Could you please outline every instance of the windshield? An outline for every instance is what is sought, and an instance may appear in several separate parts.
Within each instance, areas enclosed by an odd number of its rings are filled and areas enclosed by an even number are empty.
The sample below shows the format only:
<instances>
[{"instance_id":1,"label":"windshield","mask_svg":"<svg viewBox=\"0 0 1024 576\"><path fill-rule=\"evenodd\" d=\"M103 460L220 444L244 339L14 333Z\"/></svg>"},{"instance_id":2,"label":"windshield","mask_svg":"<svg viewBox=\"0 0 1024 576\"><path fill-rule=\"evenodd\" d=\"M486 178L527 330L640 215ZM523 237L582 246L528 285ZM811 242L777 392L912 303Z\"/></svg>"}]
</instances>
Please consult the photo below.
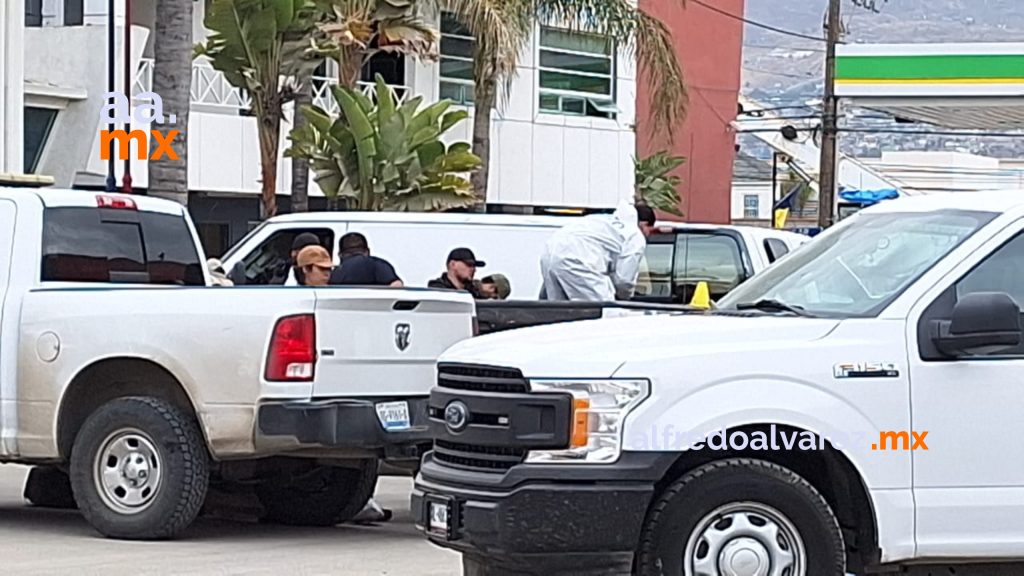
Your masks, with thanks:
<instances>
[{"instance_id":1,"label":"windshield","mask_svg":"<svg viewBox=\"0 0 1024 576\"><path fill-rule=\"evenodd\" d=\"M766 300L775 301L814 315L845 317L874 317L920 276L978 230L996 217L996 213L952 210L922 213L862 213L797 250L735 289L716 305L722 309L733 309Z\"/></svg>"}]
</instances>

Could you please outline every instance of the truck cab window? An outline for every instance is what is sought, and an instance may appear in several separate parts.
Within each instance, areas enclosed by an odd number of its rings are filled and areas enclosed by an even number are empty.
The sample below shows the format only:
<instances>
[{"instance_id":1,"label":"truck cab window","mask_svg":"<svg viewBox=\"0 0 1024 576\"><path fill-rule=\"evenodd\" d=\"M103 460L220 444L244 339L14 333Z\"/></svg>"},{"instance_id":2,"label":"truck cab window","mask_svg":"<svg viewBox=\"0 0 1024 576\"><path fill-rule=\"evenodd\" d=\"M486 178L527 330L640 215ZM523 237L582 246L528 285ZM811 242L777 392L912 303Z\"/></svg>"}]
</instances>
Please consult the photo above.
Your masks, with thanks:
<instances>
[{"instance_id":1,"label":"truck cab window","mask_svg":"<svg viewBox=\"0 0 1024 576\"><path fill-rule=\"evenodd\" d=\"M42 281L79 282L100 282L187 285L204 285L205 281L199 256L192 242L191 233L183 216L150 212L131 212L88 208L69 207L47 209L44 215Z\"/></svg>"},{"instance_id":2,"label":"truck cab window","mask_svg":"<svg viewBox=\"0 0 1024 576\"><path fill-rule=\"evenodd\" d=\"M675 247L673 243L664 243L654 240L648 244L637 284L636 296L640 299L655 299L669 301L672 296L672 271Z\"/></svg>"},{"instance_id":3,"label":"truck cab window","mask_svg":"<svg viewBox=\"0 0 1024 576\"><path fill-rule=\"evenodd\" d=\"M673 271L676 301L685 303L691 301L695 289L700 281L707 282L711 298L716 300L722 297L742 282L746 276L739 244L733 237L721 234L682 233L677 236L676 241Z\"/></svg>"},{"instance_id":4,"label":"truck cab window","mask_svg":"<svg viewBox=\"0 0 1024 576\"><path fill-rule=\"evenodd\" d=\"M956 283L955 291L957 300L968 294L984 292L1001 292L1010 296L1024 310L1024 234L1019 234L1002 246ZM1019 357L1024 356L1024 343L1010 350L1001 350L993 354L1002 357L1010 356ZM1024 321L1024 313L1021 320Z\"/></svg>"},{"instance_id":5,"label":"truck cab window","mask_svg":"<svg viewBox=\"0 0 1024 576\"><path fill-rule=\"evenodd\" d=\"M315 228L299 229L291 228L274 232L255 249L242 260L244 267L247 285L283 285L287 279L291 264L290 257L292 243L297 235L307 232L315 233L320 239L322 245L334 254L335 243L334 232L328 228Z\"/></svg>"},{"instance_id":6,"label":"truck cab window","mask_svg":"<svg viewBox=\"0 0 1024 576\"><path fill-rule=\"evenodd\" d=\"M764 246L769 259L769 263L773 263L789 252L789 248L784 241L774 238L769 238L764 240Z\"/></svg>"},{"instance_id":7,"label":"truck cab window","mask_svg":"<svg viewBox=\"0 0 1024 576\"><path fill-rule=\"evenodd\" d=\"M1024 234L1019 234L992 254L957 283L956 292L958 300L967 294L983 292L1002 292L1008 294L1016 301L1018 305L1024 308Z\"/></svg>"}]
</instances>

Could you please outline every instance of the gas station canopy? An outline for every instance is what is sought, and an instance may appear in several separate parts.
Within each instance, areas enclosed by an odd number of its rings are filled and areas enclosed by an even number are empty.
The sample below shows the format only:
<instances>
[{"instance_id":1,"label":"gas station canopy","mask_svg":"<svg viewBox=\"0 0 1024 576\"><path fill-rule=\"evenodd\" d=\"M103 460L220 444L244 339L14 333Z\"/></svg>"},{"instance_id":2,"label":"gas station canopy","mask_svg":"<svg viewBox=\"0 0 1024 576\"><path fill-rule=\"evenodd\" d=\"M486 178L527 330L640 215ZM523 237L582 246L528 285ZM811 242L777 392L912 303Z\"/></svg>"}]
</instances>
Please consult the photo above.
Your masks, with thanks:
<instances>
[{"instance_id":1,"label":"gas station canopy","mask_svg":"<svg viewBox=\"0 0 1024 576\"><path fill-rule=\"evenodd\" d=\"M980 43L976 44L908 44L842 45L838 47L836 66L836 95L858 106L878 110L902 119L956 129L997 130L1011 130L1024 129L1024 43Z\"/></svg>"}]
</instances>

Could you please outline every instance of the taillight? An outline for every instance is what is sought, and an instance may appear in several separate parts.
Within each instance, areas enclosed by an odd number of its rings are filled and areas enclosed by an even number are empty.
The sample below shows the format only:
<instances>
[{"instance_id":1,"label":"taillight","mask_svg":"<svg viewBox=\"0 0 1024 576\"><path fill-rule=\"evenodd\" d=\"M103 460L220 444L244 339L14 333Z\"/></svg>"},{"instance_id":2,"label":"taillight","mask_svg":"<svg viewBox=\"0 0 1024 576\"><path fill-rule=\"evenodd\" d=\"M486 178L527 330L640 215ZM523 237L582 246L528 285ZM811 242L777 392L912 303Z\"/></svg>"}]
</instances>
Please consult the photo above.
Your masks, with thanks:
<instances>
[{"instance_id":1,"label":"taillight","mask_svg":"<svg viewBox=\"0 0 1024 576\"><path fill-rule=\"evenodd\" d=\"M292 382L313 381L316 358L316 332L315 317L311 315L298 315L281 318L275 326L272 337L265 372L265 380L278 382L287 381Z\"/></svg>"},{"instance_id":2,"label":"taillight","mask_svg":"<svg viewBox=\"0 0 1024 576\"><path fill-rule=\"evenodd\" d=\"M98 208L116 209L137 210L137 206L133 199L107 195L97 195L96 198Z\"/></svg>"}]
</instances>

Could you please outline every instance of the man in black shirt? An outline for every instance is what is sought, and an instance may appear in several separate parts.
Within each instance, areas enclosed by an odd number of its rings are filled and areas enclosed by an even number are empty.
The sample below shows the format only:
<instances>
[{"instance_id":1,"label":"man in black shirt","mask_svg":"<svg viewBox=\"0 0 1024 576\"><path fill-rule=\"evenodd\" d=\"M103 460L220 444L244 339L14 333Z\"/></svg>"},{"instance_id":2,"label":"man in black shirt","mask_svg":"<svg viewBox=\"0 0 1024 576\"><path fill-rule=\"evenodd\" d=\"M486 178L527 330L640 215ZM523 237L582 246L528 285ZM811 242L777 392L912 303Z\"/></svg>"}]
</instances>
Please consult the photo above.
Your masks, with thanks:
<instances>
[{"instance_id":1,"label":"man in black shirt","mask_svg":"<svg viewBox=\"0 0 1024 576\"><path fill-rule=\"evenodd\" d=\"M328 285L384 286L397 287L404 287L403 281L398 277L393 266L385 260L371 255L365 236L359 233L353 232L344 235L340 242L340 252L341 264L332 273Z\"/></svg>"},{"instance_id":2,"label":"man in black shirt","mask_svg":"<svg viewBox=\"0 0 1024 576\"><path fill-rule=\"evenodd\" d=\"M450 252L447 262L447 270L438 278L427 283L429 288L457 290L464 290L469 292L477 299L483 298L474 280L476 269L485 267L485 262L478 260L470 248L456 248Z\"/></svg>"}]
</instances>

